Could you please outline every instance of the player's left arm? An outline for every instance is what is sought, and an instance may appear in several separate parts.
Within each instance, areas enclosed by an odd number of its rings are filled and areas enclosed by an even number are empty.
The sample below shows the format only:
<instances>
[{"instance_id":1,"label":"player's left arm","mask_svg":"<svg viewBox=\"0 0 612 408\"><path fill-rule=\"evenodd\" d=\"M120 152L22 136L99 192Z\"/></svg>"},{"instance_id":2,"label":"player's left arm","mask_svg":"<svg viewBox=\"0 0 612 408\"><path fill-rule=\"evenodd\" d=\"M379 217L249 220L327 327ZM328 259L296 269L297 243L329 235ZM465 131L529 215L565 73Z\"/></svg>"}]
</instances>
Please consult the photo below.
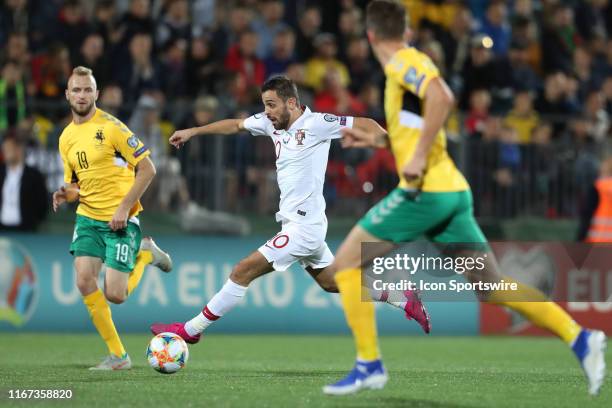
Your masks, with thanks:
<instances>
[{"instance_id":1,"label":"player's left arm","mask_svg":"<svg viewBox=\"0 0 612 408\"><path fill-rule=\"evenodd\" d=\"M346 127L342 129L342 146L346 148L357 147L389 148L390 144L387 131L371 118L361 117L354 117L352 128Z\"/></svg>"},{"instance_id":2,"label":"player's left arm","mask_svg":"<svg viewBox=\"0 0 612 408\"><path fill-rule=\"evenodd\" d=\"M130 211L140 199L152 181L156 173L156 169L149 157L145 157L136 164L136 174L134 182L131 188L121 202L109 224L110 228L114 230L119 230L126 227Z\"/></svg>"},{"instance_id":3,"label":"player's left arm","mask_svg":"<svg viewBox=\"0 0 612 408\"><path fill-rule=\"evenodd\" d=\"M115 211L112 220L108 223L111 229L118 230L125 228L131 211L146 190L156 173L155 166L149 157L150 151L138 138L123 125L117 126L113 124L107 127L114 148L127 162L131 166L135 169L136 173L134 183Z\"/></svg>"},{"instance_id":4,"label":"player's left arm","mask_svg":"<svg viewBox=\"0 0 612 408\"><path fill-rule=\"evenodd\" d=\"M429 81L424 93L424 109L423 124L420 137L413 156L411 160L404 166L402 172L406 180L414 180L419 179L423 176L429 152L437 135L442 128L455 102L454 95L442 77L437 76Z\"/></svg>"}]
</instances>

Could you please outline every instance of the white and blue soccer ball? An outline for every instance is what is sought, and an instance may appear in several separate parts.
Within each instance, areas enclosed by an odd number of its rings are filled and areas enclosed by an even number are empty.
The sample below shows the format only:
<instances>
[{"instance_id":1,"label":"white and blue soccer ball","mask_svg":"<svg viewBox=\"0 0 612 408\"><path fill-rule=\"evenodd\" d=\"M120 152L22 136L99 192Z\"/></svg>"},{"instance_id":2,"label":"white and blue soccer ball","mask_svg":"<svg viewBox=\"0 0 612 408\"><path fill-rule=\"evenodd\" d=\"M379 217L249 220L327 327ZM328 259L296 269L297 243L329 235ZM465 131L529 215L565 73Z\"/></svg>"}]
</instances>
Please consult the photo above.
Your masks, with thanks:
<instances>
[{"instance_id":1,"label":"white and blue soccer ball","mask_svg":"<svg viewBox=\"0 0 612 408\"><path fill-rule=\"evenodd\" d=\"M189 353L187 345L183 339L175 333L165 332L159 334L152 338L147 348L146 355L148 361L151 367L160 373L171 374L176 372L185 366L188 359Z\"/></svg>"}]
</instances>

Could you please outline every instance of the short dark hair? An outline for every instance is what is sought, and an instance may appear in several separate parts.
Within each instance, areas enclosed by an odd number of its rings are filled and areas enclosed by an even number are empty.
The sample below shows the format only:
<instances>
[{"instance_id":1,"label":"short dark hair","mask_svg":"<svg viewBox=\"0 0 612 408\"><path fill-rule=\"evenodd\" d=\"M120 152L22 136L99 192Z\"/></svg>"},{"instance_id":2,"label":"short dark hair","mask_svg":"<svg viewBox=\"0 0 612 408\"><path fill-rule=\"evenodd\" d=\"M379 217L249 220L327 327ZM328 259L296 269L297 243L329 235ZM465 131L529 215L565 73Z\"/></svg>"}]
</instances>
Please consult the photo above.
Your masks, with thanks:
<instances>
[{"instance_id":1,"label":"short dark hair","mask_svg":"<svg viewBox=\"0 0 612 408\"><path fill-rule=\"evenodd\" d=\"M366 11L366 26L368 30L372 30L378 38L388 40L402 40L406 29L406 11L404 6L393 0L374 0L368 4Z\"/></svg>"},{"instance_id":2,"label":"short dark hair","mask_svg":"<svg viewBox=\"0 0 612 408\"><path fill-rule=\"evenodd\" d=\"M263 93L269 90L275 91L280 98L285 102L290 98L295 98L299 106L299 98L297 86L293 80L284 75L276 75L269 78L263 85L261 91Z\"/></svg>"}]
</instances>

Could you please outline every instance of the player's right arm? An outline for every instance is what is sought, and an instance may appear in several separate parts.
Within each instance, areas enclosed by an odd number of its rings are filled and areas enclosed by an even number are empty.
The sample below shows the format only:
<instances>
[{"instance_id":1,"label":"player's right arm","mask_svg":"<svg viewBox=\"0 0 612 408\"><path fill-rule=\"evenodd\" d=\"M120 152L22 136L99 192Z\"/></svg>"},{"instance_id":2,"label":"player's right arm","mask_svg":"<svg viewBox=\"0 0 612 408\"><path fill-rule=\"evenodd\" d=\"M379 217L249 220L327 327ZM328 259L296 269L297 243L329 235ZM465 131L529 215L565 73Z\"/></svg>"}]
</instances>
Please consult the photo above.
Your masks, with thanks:
<instances>
[{"instance_id":1,"label":"player's right arm","mask_svg":"<svg viewBox=\"0 0 612 408\"><path fill-rule=\"evenodd\" d=\"M68 161L64 143L62 143L63 138L60 138L59 149L64 169L64 179L65 185L60 187L58 190L53 193L53 207L54 213L64 202L72 202L77 200L79 196L79 187L76 179L76 175L74 170Z\"/></svg>"},{"instance_id":2,"label":"player's right arm","mask_svg":"<svg viewBox=\"0 0 612 408\"><path fill-rule=\"evenodd\" d=\"M179 148L193 137L201 135L231 135L239 132L245 130L243 119L225 119L203 126L180 130L174 132L169 141L174 147Z\"/></svg>"}]
</instances>

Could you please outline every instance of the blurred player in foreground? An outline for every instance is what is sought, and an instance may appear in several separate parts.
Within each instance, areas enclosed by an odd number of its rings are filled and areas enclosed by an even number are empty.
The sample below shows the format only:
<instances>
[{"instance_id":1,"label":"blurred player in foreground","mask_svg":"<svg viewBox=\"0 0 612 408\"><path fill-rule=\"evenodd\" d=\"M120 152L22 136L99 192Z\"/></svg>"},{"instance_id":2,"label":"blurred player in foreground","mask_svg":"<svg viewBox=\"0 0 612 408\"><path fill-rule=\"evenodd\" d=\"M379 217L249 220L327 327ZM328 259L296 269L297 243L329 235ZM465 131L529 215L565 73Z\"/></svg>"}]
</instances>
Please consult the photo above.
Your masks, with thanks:
<instances>
[{"instance_id":1,"label":"blurred player in foreground","mask_svg":"<svg viewBox=\"0 0 612 408\"><path fill-rule=\"evenodd\" d=\"M59 141L59 149L63 161L65 185L53 194L53 208L55 212L63 202L79 200L75 227L70 250L74 256L77 284L94 325L108 347L109 355L93 370L119 370L131 368L131 361L116 331L107 300L116 304L123 303L140 281L146 265L150 263L169 273L172 267L171 258L158 248L150 236L141 240L141 232L137 216L142 209L139 200L155 175L155 166L148 157L150 152L126 126L114 117L95 107L98 94L96 82L90 69L77 66L69 79L66 97L71 107L73 120L63 131ZM107 265L105 278L104 293L97 287L97 279L103 263Z\"/></svg>"},{"instance_id":2,"label":"blurred player in foreground","mask_svg":"<svg viewBox=\"0 0 612 408\"><path fill-rule=\"evenodd\" d=\"M178 148L196 135L232 135L246 130L255 136L267 136L272 138L276 154L277 179L280 190L280 205L275 219L283 224L281 231L250 255L235 265L223 288L214 296L197 316L185 323L153 324L150 330L155 334L170 332L178 334L189 343L197 343L204 329L224 315L242 300L250 283L255 279L275 270L284 271L298 261L325 291L337 292L332 270L328 268L333 260L333 256L325 241L327 226L323 188L331 139L340 138L342 129L357 128L367 132L383 132L382 128L373 120L366 118L357 118L312 112L300 104L297 88L294 82L283 76L276 76L268 80L262 87L262 100L266 111L244 119L226 119L200 127L177 131L170 137L170 143ZM430 328L429 318L416 293L406 291L402 302L394 302L393 305L404 310L408 319L414 318L428 333Z\"/></svg>"},{"instance_id":3,"label":"blurred player in foreground","mask_svg":"<svg viewBox=\"0 0 612 408\"><path fill-rule=\"evenodd\" d=\"M361 299L361 242L378 242L395 243L412 241L423 235L438 243L478 243L487 253L485 270L480 277L465 275L470 280L501 281L502 275L481 231L473 216L472 197L468 184L447 153L443 126L454 101L453 95L436 68L427 56L406 44L406 14L403 6L391 0L374 0L368 4L366 22L368 39L386 75L385 108L388 132L373 129L369 131L357 128L343 129L345 146L363 146L390 147L395 157L400 179L399 186L365 215L352 230L338 250L333 266L346 317L356 342L357 360L355 367L344 379L323 388L324 393L336 395L349 394L365 388L382 388L389 378L382 362L377 339L374 305ZM596 395L603 382L605 371L604 352L607 340L603 332L583 329L561 307L550 301L537 289L518 283L518 290L511 294L504 292L479 293L482 300L506 306L520 313L535 325L548 329L570 346L581 364L587 377L589 392ZM513 282L508 276L502 278L507 282ZM471 256L483 256L482 252Z\"/></svg>"}]
</instances>

